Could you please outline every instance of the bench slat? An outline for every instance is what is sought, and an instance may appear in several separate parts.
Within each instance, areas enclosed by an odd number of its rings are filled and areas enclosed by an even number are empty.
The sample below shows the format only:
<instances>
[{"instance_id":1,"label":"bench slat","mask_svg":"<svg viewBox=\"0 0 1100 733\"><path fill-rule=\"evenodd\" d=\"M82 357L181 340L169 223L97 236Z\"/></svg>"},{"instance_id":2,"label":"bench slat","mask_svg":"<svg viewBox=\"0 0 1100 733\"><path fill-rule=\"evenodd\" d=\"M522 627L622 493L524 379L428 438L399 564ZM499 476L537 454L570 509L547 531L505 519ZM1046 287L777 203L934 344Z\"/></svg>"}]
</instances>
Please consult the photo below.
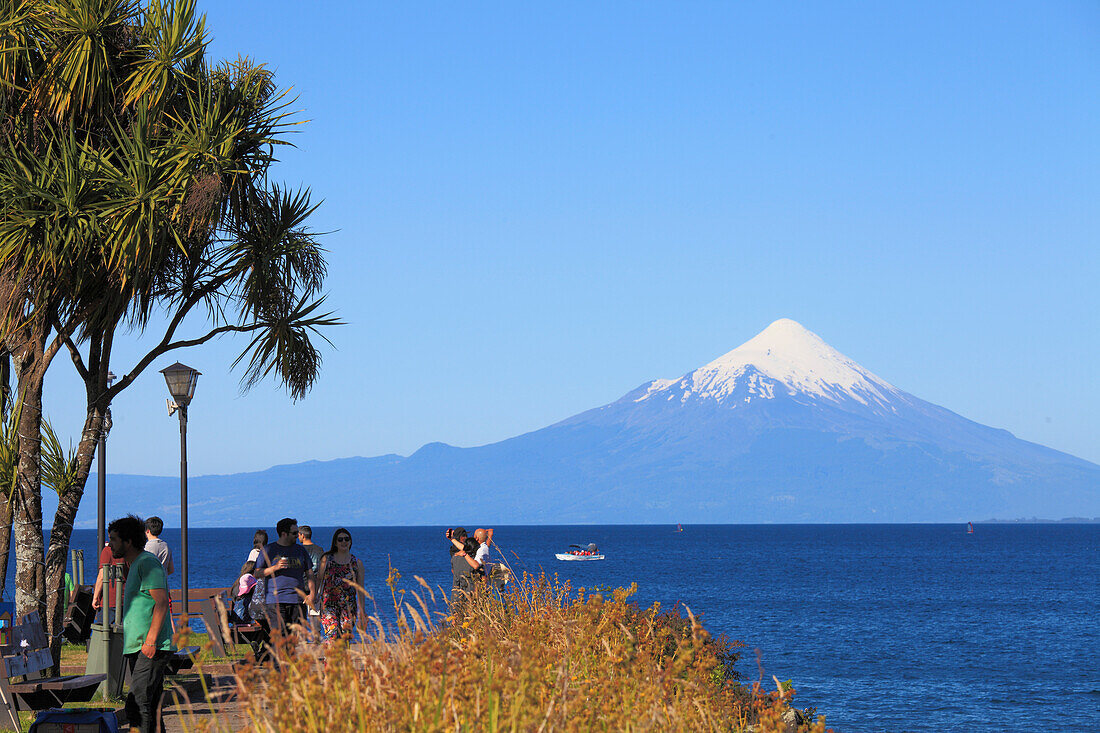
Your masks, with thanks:
<instances>
[{"instance_id":1,"label":"bench slat","mask_svg":"<svg viewBox=\"0 0 1100 733\"><path fill-rule=\"evenodd\" d=\"M189 594L192 598L205 597L211 597L227 590L226 586L221 587L199 588L189 587ZM181 593L181 589L177 588L171 588L169 592L178 598Z\"/></svg>"},{"instance_id":2,"label":"bench slat","mask_svg":"<svg viewBox=\"0 0 1100 733\"><path fill-rule=\"evenodd\" d=\"M12 637L17 640L22 639L26 639L31 647L36 649L41 648L48 647L48 641L39 616L37 612L32 612L22 617L19 624L15 628L15 635Z\"/></svg>"},{"instance_id":3,"label":"bench slat","mask_svg":"<svg viewBox=\"0 0 1100 733\"><path fill-rule=\"evenodd\" d=\"M107 674L93 674L89 675L72 675L62 676L11 684L10 686L13 691L24 693L45 690L55 691L62 690L75 690L82 689L90 685L97 685L107 679Z\"/></svg>"},{"instance_id":4,"label":"bench slat","mask_svg":"<svg viewBox=\"0 0 1100 733\"><path fill-rule=\"evenodd\" d=\"M188 596L192 604L197 604L199 601L215 597L225 591L225 588L188 588ZM179 604L182 600L182 593L181 589L169 589L169 596L173 604Z\"/></svg>"},{"instance_id":5,"label":"bench slat","mask_svg":"<svg viewBox=\"0 0 1100 733\"><path fill-rule=\"evenodd\" d=\"M41 686L39 681L25 681L27 682L9 683L9 689L13 692L23 694L35 693L41 691Z\"/></svg>"},{"instance_id":6,"label":"bench slat","mask_svg":"<svg viewBox=\"0 0 1100 733\"><path fill-rule=\"evenodd\" d=\"M14 654L10 656L5 656L4 660L9 676L13 677L29 675L39 673L53 666L53 659L49 649L43 648L31 651L26 654Z\"/></svg>"},{"instance_id":7,"label":"bench slat","mask_svg":"<svg viewBox=\"0 0 1100 733\"><path fill-rule=\"evenodd\" d=\"M91 674L89 675L83 675L65 676L42 681L41 684L42 689L49 690L75 690L82 689L89 686L96 686L106 680L107 674Z\"/></svg>"}]
</instances>

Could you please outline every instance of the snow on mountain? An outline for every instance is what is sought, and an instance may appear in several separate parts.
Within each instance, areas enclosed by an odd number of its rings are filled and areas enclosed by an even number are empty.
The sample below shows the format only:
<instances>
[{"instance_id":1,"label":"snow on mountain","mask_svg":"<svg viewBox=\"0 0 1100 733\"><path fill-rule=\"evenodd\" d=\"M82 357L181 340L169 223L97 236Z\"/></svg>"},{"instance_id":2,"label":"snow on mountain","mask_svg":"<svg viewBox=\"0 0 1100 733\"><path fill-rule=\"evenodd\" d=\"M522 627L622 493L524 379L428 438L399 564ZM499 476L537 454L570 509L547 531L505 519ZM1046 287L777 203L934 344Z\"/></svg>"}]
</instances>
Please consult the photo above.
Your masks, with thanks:
<instances>
[{"instance_id":1,"label":"snow on mountain","mask_svg":"<svg viewBox=\"0 0 1100 733\"><path fill-rule=\"evenodd\" d=\"M777 394L825 400L837 403L852 400L864 406L892 410L891 401L906 395L833 348L817 335L793 320L784 318L774 322L758 335L724 355L677 380L658 379L650 384L636 402L661 399L687 401L691 399L711 400L731 408L758 399L774 399Z\"/></svg>"},{"instance_id":2,"label":"snow on mountain","mask_svg":"<svg viewBox=\"0 0 1100 733\"><path fill-rule=\"evenodd\" d=\"M708 459L718 455L750 450L760 437L777 430L807 430L838 439L855 439L880 449L919 445L921 450L948 451L996 468L997 477L1018 480L1036 473L1036 466L1080 460L1016 438L1006 431L987 427L901 390L850 359L793 319L777 320L744 344L678 379L657 379L634 390L615 402L566 419L559 426L601 425L625 427L642 442L659 437L661 445L678 445Z\"/></svg>"}]
</instances>

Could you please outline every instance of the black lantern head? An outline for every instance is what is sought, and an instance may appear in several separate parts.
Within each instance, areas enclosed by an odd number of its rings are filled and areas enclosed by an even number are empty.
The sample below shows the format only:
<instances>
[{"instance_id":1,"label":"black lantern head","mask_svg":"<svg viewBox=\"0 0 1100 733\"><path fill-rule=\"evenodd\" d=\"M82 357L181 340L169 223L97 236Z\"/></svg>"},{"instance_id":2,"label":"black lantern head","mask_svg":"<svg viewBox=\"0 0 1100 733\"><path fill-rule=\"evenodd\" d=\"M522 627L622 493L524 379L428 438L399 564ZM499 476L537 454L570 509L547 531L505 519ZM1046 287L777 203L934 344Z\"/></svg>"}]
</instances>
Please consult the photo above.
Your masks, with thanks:
<instances>
[{"instance_id":1,"label":"black lantern head","mask_svg":"<svg viewBox=\"0 0 1100 733\"><path fill-rule=\"evenodd\" d=\"M186 407L190 402L194 394L200 372L178 362L160 371L165 378L169 390L175 403L180 407Z\"/></svg>"}]
</instances>

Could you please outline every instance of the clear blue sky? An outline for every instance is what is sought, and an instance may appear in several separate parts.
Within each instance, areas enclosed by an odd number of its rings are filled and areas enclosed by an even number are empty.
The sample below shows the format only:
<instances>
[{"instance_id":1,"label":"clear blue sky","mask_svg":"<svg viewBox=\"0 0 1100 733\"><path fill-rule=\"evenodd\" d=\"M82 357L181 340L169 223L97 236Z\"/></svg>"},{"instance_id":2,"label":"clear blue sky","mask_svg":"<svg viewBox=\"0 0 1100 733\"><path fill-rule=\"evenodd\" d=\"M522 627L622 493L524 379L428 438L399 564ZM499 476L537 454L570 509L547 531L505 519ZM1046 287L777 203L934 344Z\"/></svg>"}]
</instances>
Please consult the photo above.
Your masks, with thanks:
<instances>
[{"instance_id":1,"label":"clear blue sky","mask_svg":"<svg viewBox=\"0 0 1100 733\"><path fill-rule=\"evenodd\" d=\"M740 344L780 316L794 318L873 372L918 396L1021 437L1100 462L1100 381L1093 376L1100 354L1100 5L1095 2L884 3L371 3L201 2L218 56L249 55L276 68L280 84L294 87L306 120L275 177L309 186L324 203L314 222L330 252L329 300L349 324L333 332L321 382L297 405L270 383L241 396L228 366L244 342L229 340L173 356L203 371L189 424L191 474L235 472L312 459L411 452L430 440L468 446L501 440L610 401L651 378L679 376ZM174 475L178 469L178 424L164 412L164 380L152 370L116 402L109 471ZM75 440L84 397L61 357L47 382L49 415ZM113 366L118 373L138 347L128 343Z\"/></svg>"}]
</instances>

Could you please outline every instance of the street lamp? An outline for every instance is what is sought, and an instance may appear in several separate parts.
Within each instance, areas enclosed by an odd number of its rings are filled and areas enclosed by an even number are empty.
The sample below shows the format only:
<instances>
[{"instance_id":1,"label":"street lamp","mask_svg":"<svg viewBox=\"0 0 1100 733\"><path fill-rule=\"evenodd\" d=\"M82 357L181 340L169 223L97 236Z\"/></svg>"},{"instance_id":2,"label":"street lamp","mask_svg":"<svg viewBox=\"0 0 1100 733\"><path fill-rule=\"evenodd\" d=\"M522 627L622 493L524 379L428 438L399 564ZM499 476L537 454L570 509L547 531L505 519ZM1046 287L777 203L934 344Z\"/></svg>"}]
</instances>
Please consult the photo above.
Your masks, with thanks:
<instances>
[{"instance_id":1,"label":"street lamp","mask_svg":"<svg viewBox=\"0 0 1100 733\"><path fill-rule=\"evenodd\" d=\"M181 363L177 362L161 371L165 378L172 400L168 400L168 410L170 416L178 410L180 419L181 449L180 493L181 499L181 590L182 612L185 624L188 614L188 578L187 463L186 434L187 418L187 408L194 394L200 372Z\"/></svg>"},{"instance_id":2,"label":"street lamp","mask_svg":"<svg viewBox=\"0 0 1100 733\"><path fill-rule=\"evenodd\" d=\"M98 489L97 522L97 544L96 548L97 558L106 542L106 438L112 426L112 416L109 404L106 410L98 444L98 455L97 478ZM106 378L106 385L109 390L116 377L113 372L108 371Z\"/></svg>"}]
</instances>

